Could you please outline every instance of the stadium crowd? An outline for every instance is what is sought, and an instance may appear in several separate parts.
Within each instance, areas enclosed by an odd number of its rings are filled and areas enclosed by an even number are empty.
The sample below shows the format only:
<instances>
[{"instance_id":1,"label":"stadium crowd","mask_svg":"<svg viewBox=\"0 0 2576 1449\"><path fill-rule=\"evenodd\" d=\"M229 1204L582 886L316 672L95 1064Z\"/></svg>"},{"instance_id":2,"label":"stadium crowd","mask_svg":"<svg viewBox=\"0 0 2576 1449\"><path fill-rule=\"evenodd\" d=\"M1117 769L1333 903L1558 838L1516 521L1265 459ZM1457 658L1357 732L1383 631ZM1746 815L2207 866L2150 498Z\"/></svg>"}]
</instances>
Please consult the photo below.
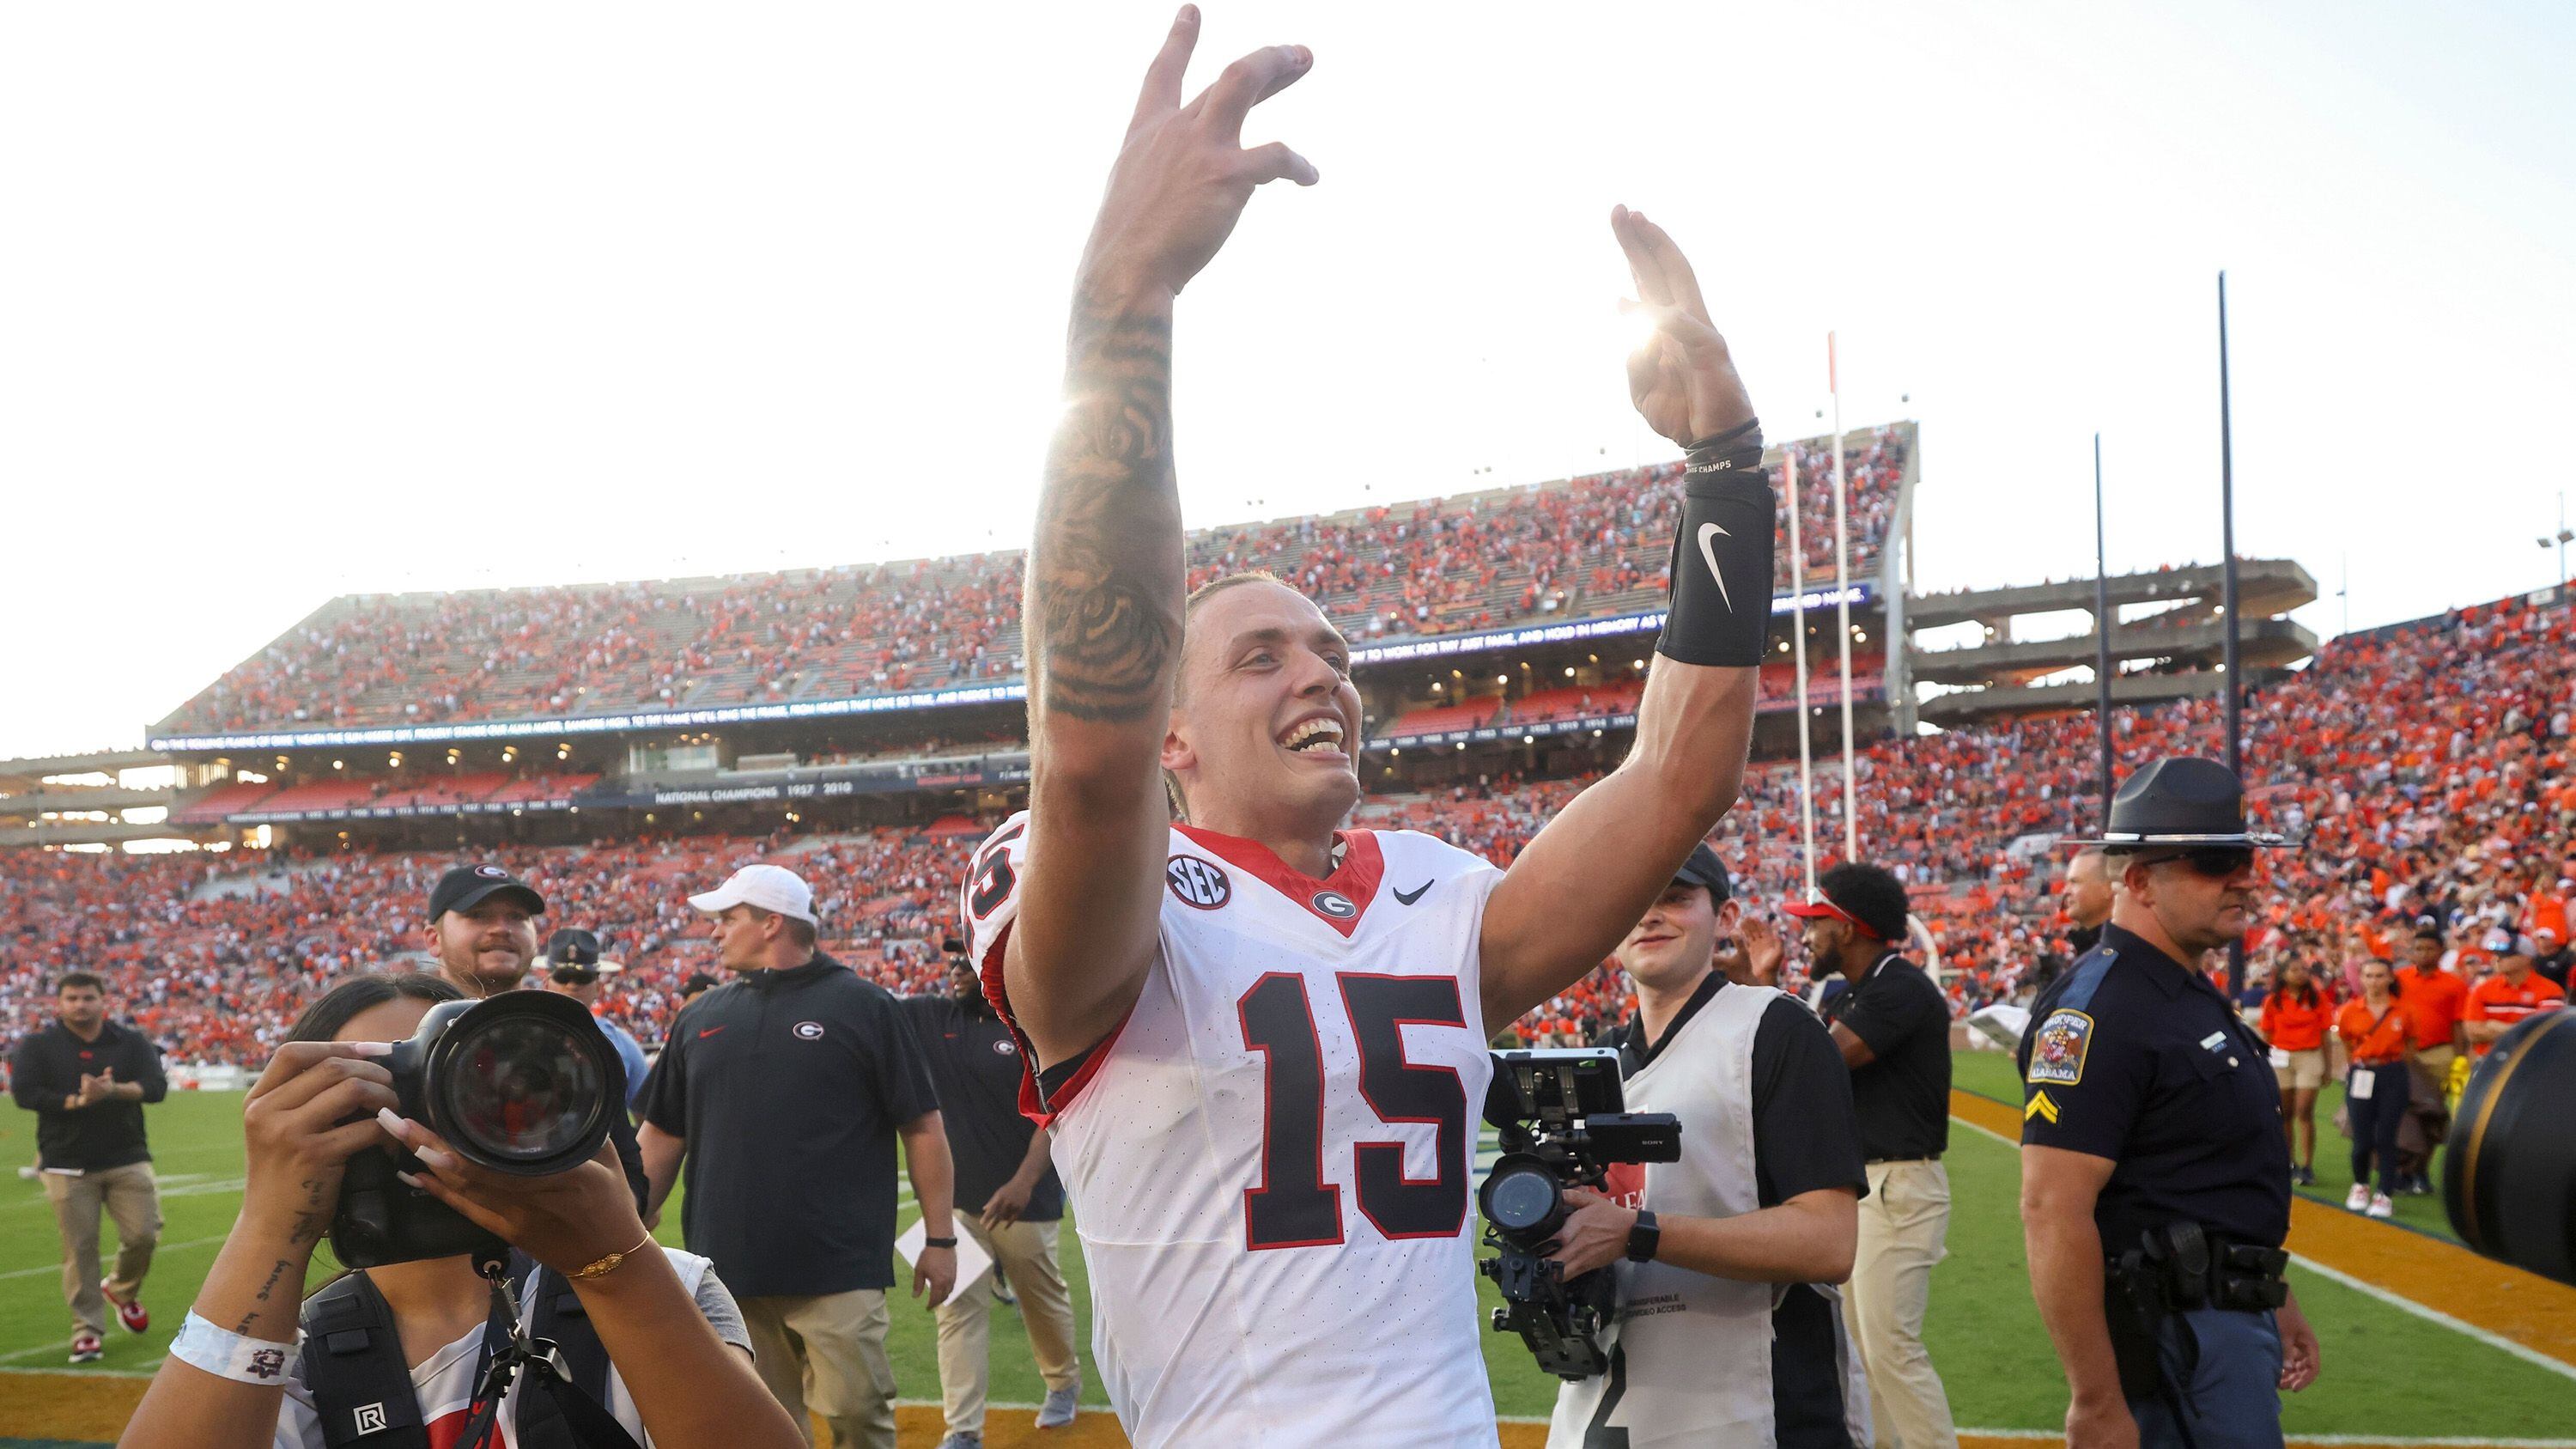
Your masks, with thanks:
<instances>
[{"instance_id":1,"label":"stadium crowd","mask_svg":"<svg viewBox=\"0 0 2576 1449\"><path fill-rule=\"evenodd\" d=\"M2249 699L2247 757L2256 813L2307 845L2269 858L2266 918L2249 944L2258 963L2300 952L2329 986L2352 980L2358 952L2396 959L2427 918L2472 977L2494 953L2489 938L2567 937L2566 901L2576 869L2576 788L2569 785L2567 741L2576 694L2576 611L2510 600L2330 643L2310 666ZM53 975L76 966L104 973L124 1010L183 1061L258 1061L320 983L417 947L417 907L448 857L431 854L293 856L239 852L218 856L0 855L0 1027L13 1035L42 1020ZM2092 716L2080 713L1870 745L1856 769L1863 852L1909 883L1916 912L1939 940L1945 986L1959 1011L2010 998L2060 945L2053 835L2098 819ZM573 849L501 849L496 857L548 893L550 924L596 928L628 968L609 1009L645 1042L656 1042L683 979L713 958L681 897L756 857L782 858L819 887L829 949L901 992L931 988L940 938L954 929L954 885L983 824L955 817L922 830L843 837L659 837ZM1430 830L1503 864L1586 780L1503 777L1365 804L1361 823ZM1758 763L1717 840L1751 903L1778 903L1800 889L1800 811L1794 766ZM2123 712L2115 734L2123 772L2156 755L2214 749L2216 701ZM1614 972L1603 971L1518 1025L1526 1040L1575 1040L1628 1010ZM1838 858L1842 829L1837 756L1819 737L1816 829L1823 864Z\"/></svg>"},{"instance_id":2,"label":"stadium crowd","mask_svg":"<svg viewBox=\"0 0 2576 1449\"><path fill-rule=\"evenodd\" d=\"M164 720L165 732L407 724L877 694L1019 675L1021 561L1016 551L708 579L336 599ZM1192 533L1187 548L1193 583L1241 568L1268 568L1297 582L1355 637L1422 635L1497 627L1533 617L1657 607L1667 589L1667 551L1676 516L1675 463L1519 488ZM1893 427L1858 434L1847 449L1852 577L1873 575L1897 505L1910 434ZM1819 438L1798 444L1804 553L1810 581L1832 575L1830 447ZM1789 583L1785 548L1778 583Z\"/></svg>"}]
</instances>

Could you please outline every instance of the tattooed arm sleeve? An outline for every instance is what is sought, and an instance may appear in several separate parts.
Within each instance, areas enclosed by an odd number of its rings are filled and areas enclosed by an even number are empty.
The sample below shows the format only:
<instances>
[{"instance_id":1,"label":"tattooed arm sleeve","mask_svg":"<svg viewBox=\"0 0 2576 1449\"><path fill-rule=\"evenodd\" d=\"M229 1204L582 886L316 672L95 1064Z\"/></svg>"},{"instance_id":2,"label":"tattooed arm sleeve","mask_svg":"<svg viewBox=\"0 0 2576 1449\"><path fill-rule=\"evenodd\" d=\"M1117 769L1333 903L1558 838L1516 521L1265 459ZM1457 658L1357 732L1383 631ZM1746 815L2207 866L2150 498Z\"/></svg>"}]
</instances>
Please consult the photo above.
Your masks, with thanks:
<instances>
[{"instance_id":1,"label":"tattooed arm sleeve","mask_svg":"<svg viewBox=\"0 0 2576 1449\"><path fill-rule=\"evenodd\" d=\"M1079 294L1070 334L1065 409L1050 452L1029 561L1025 607L1032 758L1029 835L1019 913L1005 948L1004 969L1016 1014L1045 1066L1083 1050L1110 1032L1132 1003L1152 961L1168 826L1159 762L1180 651L1184 582L1183 541L1170 448L1171 297Z\"/></svg>"}]
</instances>

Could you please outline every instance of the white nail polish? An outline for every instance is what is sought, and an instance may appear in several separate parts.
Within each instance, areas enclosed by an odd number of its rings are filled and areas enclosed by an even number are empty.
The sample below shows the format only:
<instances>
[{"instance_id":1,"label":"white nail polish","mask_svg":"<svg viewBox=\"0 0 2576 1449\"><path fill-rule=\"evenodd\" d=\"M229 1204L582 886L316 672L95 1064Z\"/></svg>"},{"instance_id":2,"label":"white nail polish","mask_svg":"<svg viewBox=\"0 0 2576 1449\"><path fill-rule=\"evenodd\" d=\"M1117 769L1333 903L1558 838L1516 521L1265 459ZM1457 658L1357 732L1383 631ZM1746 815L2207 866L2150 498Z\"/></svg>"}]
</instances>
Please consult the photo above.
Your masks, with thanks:
<instances>
[{"instance_id":1,"label":"white nail polish","mask_svg":"<svg viewBox=\"0 0 2576 1449\"><path fill-rule=\"evenodd\" d=\"M378 1122L386 1130L398 1138L402 1137L404 1130L404 1121L392 1108L381 1108L377 1115Z\"/></svg>"},{"instance_id":2,"label":"white nail polish","mask_svg":"<svg viewBox=\"0 0 2576 1449\"><path fill-rule=\"evenodd\" d=\"M360 1042L349 1044L352 1055L364 1058L369 1058L389 1056L393 1048L393 1044L388 1042Z\"/></svg>"}]
</instances>

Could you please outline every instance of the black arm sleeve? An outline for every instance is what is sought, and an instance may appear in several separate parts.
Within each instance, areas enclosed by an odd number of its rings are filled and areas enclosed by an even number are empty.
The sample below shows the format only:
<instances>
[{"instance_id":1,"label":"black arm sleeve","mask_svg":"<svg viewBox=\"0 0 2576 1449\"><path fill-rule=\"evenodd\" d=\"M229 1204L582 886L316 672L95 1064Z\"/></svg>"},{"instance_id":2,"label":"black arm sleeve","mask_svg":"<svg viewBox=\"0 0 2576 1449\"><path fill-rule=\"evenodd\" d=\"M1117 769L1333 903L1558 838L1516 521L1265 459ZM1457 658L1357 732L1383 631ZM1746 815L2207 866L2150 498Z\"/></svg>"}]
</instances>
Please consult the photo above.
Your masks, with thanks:
<instances>
[{"instance_id":1,"label":"black arm sleeve","mask_svg":"<svg viewBox=\"0 0 2576 1449\"><path fill-rule=\"evenodd\" d=\"M1752 1060L1752 1108L1758 1201L1768 1208L1807 1192L1843 1187L1865 1196L1867 1184L1849 1073L1826 1028L1796 1000L1784 997L1769 1004L1756 1030Z\"/></svg>"},{"instance_id":2,"label":"black arm sleeve","mask_svg":"<svg viewBox=\"0 0 2576 1449\"><path fill-rule=\"evenodd\" d=\"M668 1034L663 1050L648 1073L640 1101L638 1117L667 1135L685 1139L687 1132L686 1073L684 1044L691 1008L684 1008Z\"/></svg>"},{"instance_id":3,"label":"black arm sleeve","mask_svg":"<svg viewBox=\"0 0 2576 1449\"><path fill-rule=\"evenodd\" d=\"M36 1039L32 1035L22 1039L12 1051L10 1062L12 1098L21 1109L38 1112L59 1110L70 1091L50 1081L45 1070L47 1063Z\"/></svg>"},{"instance_id":4,"label":"black arm sleeve","mask_svg":"<svg viewBox=\"0 0 2576 1449\"><path fill-rule=\"evenodd\" d=\"M142 1102L159 1103L167 1096L168 1084L161 1051L155 1043L138 1033L130 1053L135 1073L134 1078L143 1088Z\"/></svg>"}]
</instances>

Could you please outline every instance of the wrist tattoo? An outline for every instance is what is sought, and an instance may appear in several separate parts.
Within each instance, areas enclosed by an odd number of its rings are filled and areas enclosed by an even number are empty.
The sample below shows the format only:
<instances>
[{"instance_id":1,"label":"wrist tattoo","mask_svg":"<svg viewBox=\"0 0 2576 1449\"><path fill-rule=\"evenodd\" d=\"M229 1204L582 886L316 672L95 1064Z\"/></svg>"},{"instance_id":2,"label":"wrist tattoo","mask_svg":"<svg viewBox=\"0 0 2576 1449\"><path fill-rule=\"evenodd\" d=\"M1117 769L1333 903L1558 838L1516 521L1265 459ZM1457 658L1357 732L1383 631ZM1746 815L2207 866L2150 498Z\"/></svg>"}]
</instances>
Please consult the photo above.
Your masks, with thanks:
<instances>
[{"instance_id":1,"label":"wrist tattoo","mask_svg":"<svg viewBox=\"0 0 2576 1449\"><path fill-rule=\"evenodd\" d=\"M1079 719L1119 724L1149 717L1168 691L1166 676L1181 632L1177 606L1185 573L1170 450L1170 320L1164 317L1078 314L1066 389L1072 397L1049 455L1027 584L1034 705Z\"/></svg>"}]
</instances>

